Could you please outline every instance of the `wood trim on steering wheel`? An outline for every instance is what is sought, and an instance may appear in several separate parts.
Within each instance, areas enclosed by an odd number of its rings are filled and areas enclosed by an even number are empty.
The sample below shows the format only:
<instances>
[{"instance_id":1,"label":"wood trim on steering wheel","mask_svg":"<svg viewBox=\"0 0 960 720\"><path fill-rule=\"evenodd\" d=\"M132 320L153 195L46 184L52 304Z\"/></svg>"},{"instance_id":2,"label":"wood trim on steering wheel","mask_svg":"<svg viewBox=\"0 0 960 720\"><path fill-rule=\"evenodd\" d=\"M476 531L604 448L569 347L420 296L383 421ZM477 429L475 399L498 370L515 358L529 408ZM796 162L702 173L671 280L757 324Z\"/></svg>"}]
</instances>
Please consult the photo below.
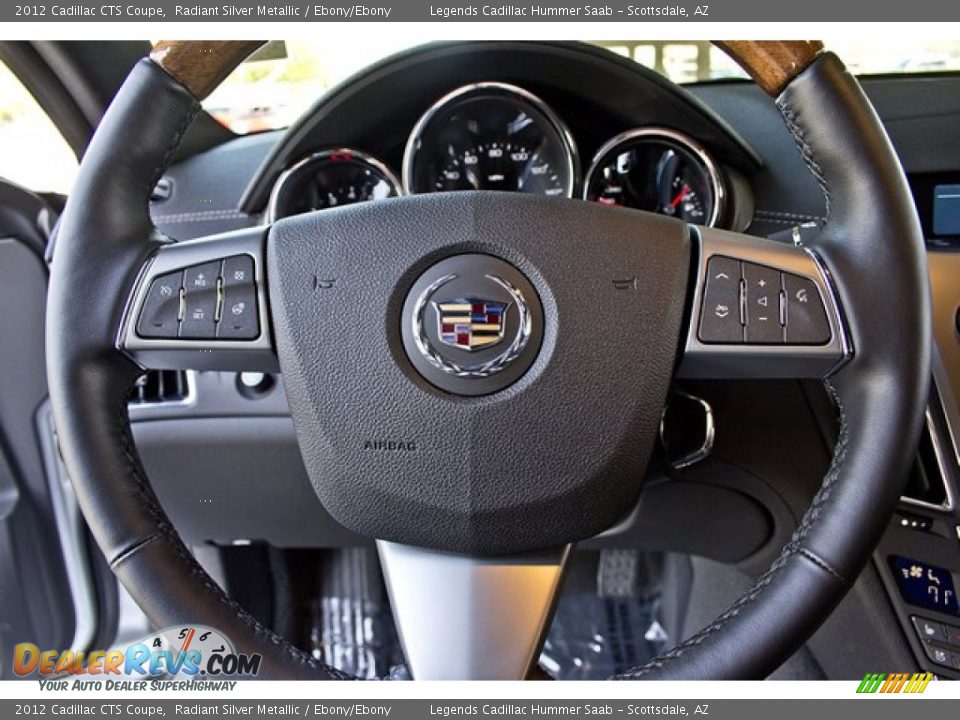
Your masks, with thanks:
<instances>
[{"instance_id":1,"label":"wood trim on steering wheel","mask_svg":"<svg viewBox=\"0 0 960 720\"><path fill-rule=\"evenodd\" d=\"M203 100L245 59L266 41L159 41L154 46L150 54L150 59L186 88L198 100Z\"/></svg>"},{"instance_id":2,"label":"wood trim on steering wheel","mask_svg":"<svg viewBox=\"0 0 960 720\"><path fill-rule=\"evenodd\" d=\"M243 60L264 43L264 41L158 41L149 57L201 101L208 96ZM747 71L760 87L771 96L776 96L798 75L809 66L823 49L821 41L714 41L715 45L722 49Z\"/></svg>"}]
</instances>

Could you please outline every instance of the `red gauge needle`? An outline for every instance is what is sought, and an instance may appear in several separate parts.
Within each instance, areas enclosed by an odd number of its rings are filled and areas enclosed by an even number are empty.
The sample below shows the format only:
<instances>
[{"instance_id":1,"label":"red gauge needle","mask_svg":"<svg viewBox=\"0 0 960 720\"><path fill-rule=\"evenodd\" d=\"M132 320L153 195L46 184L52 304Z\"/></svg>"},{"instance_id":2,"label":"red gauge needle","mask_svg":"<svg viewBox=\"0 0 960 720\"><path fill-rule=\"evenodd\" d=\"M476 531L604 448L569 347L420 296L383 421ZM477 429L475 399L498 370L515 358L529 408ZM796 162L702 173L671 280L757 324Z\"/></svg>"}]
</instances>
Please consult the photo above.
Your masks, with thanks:
<instances>
[{"instance_id":1,"label":"red gauge needle","mask_svg":"<svg viewBox=\"0 0 960 720\"><path fill-rule=\"evenodd\" d=\"M671 202L671 207L676 208L690 192L690 189L688 185L684 185L681 191L675 196Z\"/></svg>"}]
</instances>

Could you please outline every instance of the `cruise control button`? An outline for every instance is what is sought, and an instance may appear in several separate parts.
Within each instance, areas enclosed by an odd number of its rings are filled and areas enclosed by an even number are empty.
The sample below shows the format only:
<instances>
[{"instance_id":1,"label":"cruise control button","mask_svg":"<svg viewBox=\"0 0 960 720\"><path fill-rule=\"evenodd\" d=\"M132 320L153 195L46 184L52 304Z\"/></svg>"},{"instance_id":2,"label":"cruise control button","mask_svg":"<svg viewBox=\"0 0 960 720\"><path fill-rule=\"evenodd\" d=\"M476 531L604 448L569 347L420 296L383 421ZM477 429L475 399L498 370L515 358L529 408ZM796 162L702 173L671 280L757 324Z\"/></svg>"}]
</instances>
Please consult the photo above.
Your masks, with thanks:
<instances>
[{"instance_id":1,"label":"cruise control button","mask_svg":"<svg viewBox=\"0 0 960 720\"><path fill-rule=\"evenodd\" d=\"M828 343L831 338L831 331L822 299L815 283L811 280L790 274L783 273L784 292L787 304L786 313L786 343L801 345L805 344L820 345Z\"/></svg>"},{"instance_id":2,"label":"cruise control button","mask_svg":"<svg viewBox=\"0 0 960 720\"><path fill-rule=\"evenodd\" d=\"M929 640L946 641L946 636L944 626L937 622L912 615L911 619L918 634L922 640Z\"/></svg>"},{"instance_id":3,"label":"cruise control button","mask_svg":"<svg viewBox=\"0 0 960 720\"><path fill-rule=\"evenodd\" d=\"M157 277L152 282L139 316L137 326L137 332L141 337L150 338L174 338L178 337L180 295L183 273L178 271Z\"/></svg>"},{"instance_id":4,"label":"cruise control button","mask_svg":"<svg viewBox=\"0 0 960 720\"><path fill-rule=\"evenodd\" d=\"M217 336L215 319L217 303L217 287L220 269L220 262L212 262L187 268L184 272L185 310L180 331L180 338L213 339Z\"/></svg>"},{"instance_id":5,"label":"cruise control button","mask_svg":"<svg viewBox=\"0 0 960 720\"><path fill-rule=\"evenodd\" d=\"M218 339L228 339L251 340L257 338L259 334L256 291L253 283L241 285L228 286L225 282L223 289L223 301L220 320L218 324L217 335Z\"/></svg>"},{"instance_id":6,"label":"cruise control button","mask_svg":"<svg viewBox=\"0 0 960 720\"><path fill-rule=\"evenodd\" d=\"M760 265L744 262L743 267L745 294L745 339L748 344L782 344L784 340L783 329L780 322L781 317L780 306L780 274L777 270Z\"/></svg>"},{"instance_id":7,"label":"cruise control button","mask_svg":"<svg viewBox=\"0 0 960 720\"><path fill-rule=\"evenodd\" d=\"M740 313L741 270L739 261L730 258L715 256L709 259L698 334L701 342L710 343L741 344L743 340L743 330Z\"/></svg>"}]
</instances>

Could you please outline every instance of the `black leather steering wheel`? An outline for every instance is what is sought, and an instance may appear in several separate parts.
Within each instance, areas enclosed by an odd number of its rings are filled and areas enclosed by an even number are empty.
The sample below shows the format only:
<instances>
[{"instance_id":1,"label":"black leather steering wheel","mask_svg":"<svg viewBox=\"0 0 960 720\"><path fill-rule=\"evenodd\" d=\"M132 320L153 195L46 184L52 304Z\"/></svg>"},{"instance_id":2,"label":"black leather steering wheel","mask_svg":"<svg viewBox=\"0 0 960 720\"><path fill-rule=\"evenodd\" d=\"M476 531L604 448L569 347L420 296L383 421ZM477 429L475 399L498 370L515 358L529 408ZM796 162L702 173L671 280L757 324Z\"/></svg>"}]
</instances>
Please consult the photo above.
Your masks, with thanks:
<instances>
[{"instance_id":1,"label":"black leather steering wheel","mask_svg":"<svg viewBox=\"0 0 960 720\"><path fill-rule=\"evenodd\" d=\"M85 156L60 224L49 289L46 338L49 387L62 453L87 520L113 571L158 628L188 622L217 627L243 652L262 653L261 677L277 679L347 679L262 626L222 592L189 553L155 497L136 452L127 415L127 393L145 366L282 370L306 466L326 509L348 527L400 547L420 547L440 560L525 556L585 539L611 526L636 500L670 377L822 377L839 413L841 431L830 470L792 539L747 594L701 632L623 679L744 679L765 677L804 643L848 591L878 541L897 502L917 439L927 398L930 348L927 269L915 210L897 159L871 105L837 58L815 43L726 43L727 48L775 99L803 157L823 188L829 220L806 248L688 226L676 220L574 201L488 193L404 197L290 218L269 227L179 244L160 237L149 219L148 199L205 96L252 48L251 43L171 43L135 67L100 124ZM705 339L701 320L716 258L760 265L803 284L818 301L828 336L758 346ZM246 297L242 321L191 338L151 331L140 320L171 276L185 288L183 268L208 267L220 278L212 299ZM461 371L468 351L444 346L426 315L444 299L440 286L463 281L461 296L502 298L504 318L486 321L509 341L491 352L501 366L477 363L482 392ZM489 442L490 428L497 428L501 442Z\"/></svg>"}]
</instances>

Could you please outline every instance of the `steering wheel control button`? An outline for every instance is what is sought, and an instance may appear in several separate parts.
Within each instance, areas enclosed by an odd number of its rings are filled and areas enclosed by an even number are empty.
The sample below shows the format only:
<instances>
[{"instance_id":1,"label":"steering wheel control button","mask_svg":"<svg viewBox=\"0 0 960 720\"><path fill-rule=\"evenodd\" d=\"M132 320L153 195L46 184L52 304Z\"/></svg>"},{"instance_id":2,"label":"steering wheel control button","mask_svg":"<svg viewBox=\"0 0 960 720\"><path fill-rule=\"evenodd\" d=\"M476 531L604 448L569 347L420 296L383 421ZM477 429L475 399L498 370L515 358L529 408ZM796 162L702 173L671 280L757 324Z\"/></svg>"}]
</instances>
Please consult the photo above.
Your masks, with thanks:
<instances>
[{"instance_id":1,"label":"steering wheel control button","mask_svg":"<svg viewBox=\"0 0 960 720\"><path fill-rule=\"evenodd\" d=\"M744 340L743 320L741 314L742 279L741 264L738 260L726 257L714 256L708 260L706 284L703 299L699 329L699 338L703 343L741 344Z\"/></svg>"},{"instance_id":2,"label":"steering wheel control button","mask_svg":"<svg viewBox=\"0 0 960 720\"><path fill-rule=\"evenodd\" d=\"M250 340L257 337L259 333L253 259L246 254L224 259L221 278L222 302L217 327L217 338L224 339Z\"/></svg>"},{"instance_id":3,"label":"steering wheel control button","mask_svg":"<svg viewBox=\"0 0 960 720\"><path fill-rule=\"evenodd\" d=\"M466 254L447 258L433 266L417 280L407 295L402 315L402 335L407 356L420 375L437 387L451 393L470 396L485 395L504 389L522 376L535 360L542 336L543 312L539 297L529 280L512 265L498 258L483 254Z\"/></svg>"},{"instance_id":4,"label":"steering wheel control button","mask_svg":"<svg viewBox=\"0 0 960 720\"><path fill-rule=\"evenodd\" d=\"M217 327L217 338L222 339L250 340L256 338L259 334L259 328L256 307L256 293L254 285L228 286L224 283L221 313Z\"/></svg>"},{"instance_id":5,"label":"steering wheel control button","mask_svg":"<svg viewBox=\"0 0 960 720\"><path fill-rule=\"evenodd\" d=\"M946 641L946 635L944 630L944 626L937 622L932 621L922 617L912 616L911 619L914 625L916 631L920 638L925 641Z\"/></svg>"},{"instance_id":6,"label":"steering wheel control button","mask_svg":"<svg viewBox=\"0 0 960 720\"><path fill-rule=\"evenodd\" d=\"M822 298L814 282L808 279L787 273L783 273L783 286L786 303L786 340L789 345L826 345L831 339L831 331Z\"/></svg>"},{"instance_id":7,"label":"steering wheel control button","mask_svg":"<svg viewBox=\"0 0 960 720\"><path fill-rule=\"evenodd\" d=\"M231 287L254 286L254 266L252 257L248 255L237 255L239 256L230 257L223 260L222 279L224 287Z\"/></svg>"},{"instance_id":8,"label":"steering wheel control button","mask_svg":"<svg viewBox=\"0 0 960 720\"><path fill-rule=\"evenodd\" d=\"M924 642L923 644L924 650L929 660L938 665L949 667L955 669L960 669L960 655L946 648Z\"/></svg>"},{"instance_id":9,"label":"steering wheel control button","mask_svg":"<svg viewBox=\"0 0 960 720\"><path fill-rule=\"evenodd\" d=\"M956 627L951 625L946 625L945 627L947 643L956 648L957 651L960 652L960 627Z\"/></svg>"},{"instance_id":10,"label":"steering wheel control button","mask_svg":"<svg viewBox=\"0 0 960 720\"><path fill-rule=\"evenodd\" d=\"M137 332L141 337L170 339L178 337L183 273L179 271L162 275L153 280L141 310L137 325Z\"/></svg>"},{"instance_id":11,"label":"steering wheel control button","mask_svg":"<svg viewBox=\"0 0 960 720\"><path fill-rule=\"evenodd\" d=\"M781 283L780 272L774 269L753 263L743 262L745 322L745 341L749 344L782 344L784 340L784 332L781 322L780 297Z\"/></svg>"},{"instance_id":12,"label":"steering wheel control button","mask_svg":"<svg viewBox=\"0 0 960 720\"><path fill-rule=\"evenodd\" d=\"M180 337L192 339L214 339L216 335L216 318L218 305L220 262L211 262L189 267L184 272L184 288L185 308L180 330Z\"/></svg>"}]
</instances>

